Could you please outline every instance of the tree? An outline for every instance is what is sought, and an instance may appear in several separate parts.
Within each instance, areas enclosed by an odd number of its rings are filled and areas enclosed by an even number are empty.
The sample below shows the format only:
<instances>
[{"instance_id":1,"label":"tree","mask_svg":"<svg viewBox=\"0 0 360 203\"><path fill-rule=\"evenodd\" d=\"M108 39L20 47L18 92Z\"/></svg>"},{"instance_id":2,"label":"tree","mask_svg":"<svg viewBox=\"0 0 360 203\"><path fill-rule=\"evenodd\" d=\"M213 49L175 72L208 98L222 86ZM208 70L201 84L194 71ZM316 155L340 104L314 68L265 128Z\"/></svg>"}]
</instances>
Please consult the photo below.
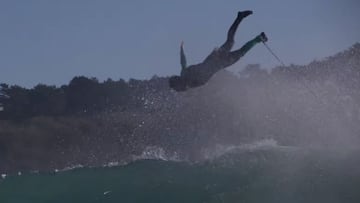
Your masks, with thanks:
<instances>
[{"instance_id":1,"label":"tree","mask_svg":"<svg viewBox=\"0 0 360 203\"><path fill-rule=\"evenodd\" d=\"M41 84L39 84L32 89L29 94L30 94L30 98L32 110L33 115L60 115L65 113L66 104L66 100L65 95L63 90L54 86L49 86Z\"/></svg>"},{"instance_id":2,"label":"tree","mask_svg":"<svg viewBox=\"0 0 360 203\"><path fill-rule=\"evenodd\" d=\"M89 78L82 76L78 76L80 77L75 77L71 80L69 84L65 89L67 100L67 110L71 112L91 112L97 109L101 106L100 102L101 98L101 89L97 79L95 78Z\"/></svg>"},{"instance_id":3,"label":"tree","mask_svg":"<svg viewBox=\"0 0 360 203\"><path fill-rule=\"evenodd\" d=\"M27 118L31 116L30 105L29 94L29 90L26 89L19 86L13 86L9 87L9 86L5 84L1 84L1 102L3 109L1 116L2 119L8 118L15 119L22 119Z\"/></svg>"}]
</instances>

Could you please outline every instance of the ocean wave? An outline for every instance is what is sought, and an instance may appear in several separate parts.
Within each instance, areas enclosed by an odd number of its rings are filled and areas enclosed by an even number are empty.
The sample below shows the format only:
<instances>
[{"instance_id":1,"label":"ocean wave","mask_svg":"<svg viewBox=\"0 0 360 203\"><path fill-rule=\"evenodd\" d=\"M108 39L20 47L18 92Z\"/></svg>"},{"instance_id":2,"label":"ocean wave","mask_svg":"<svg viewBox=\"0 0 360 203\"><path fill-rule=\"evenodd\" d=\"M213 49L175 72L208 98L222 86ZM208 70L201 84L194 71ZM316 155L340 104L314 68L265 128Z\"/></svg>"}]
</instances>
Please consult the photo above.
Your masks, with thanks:
<instances>
[{"instance_id":1,"label":"ocean wave","mask_svg":"<svg viewBox=\"0 0 360 203\"><path fill-rule=\"evenodd\" d=\"M200 159L190 161L186 158L182 157L176 152L167 152L164 148L157 146L151 146L145 147L143 151L139 154L130 156L126 159L122 160L117 160L98 165L73 164L60 169L58 168L51 170L50 173L59 173L85 168L101 168L116 167L125 166L141 160L157 160L173 162L184 162L199 163L208 161L215 160L224 156L234 154L256 151L260 150L283 149L295 149L295 147L283 146L279 145L277 141L273 139L264 139L255 142L237 145L222 145L218 144L211 148L205 148L200 151ZM42 170L33 170L26 174L38 174ZM9 174L2 174L0 179L5 179Z\"/></svg>"},{"instance_id":2,"label":"ocean wave","mask_svg":"<svg viewBox=\"0 0 360 203\"><path fill-rule=\"evenodd\" d=\"M128 160L113 161L103 164L100 166L86 166L81 164L77 164L65 167L66 168L60 169L54 169L53 173L54 172L57 173L69 171L82 168L97 168L101 167L105 168L110 167L114 167L125 166L134 162L144 160L154 160L171 161L175 161L177 162L182 161L179 156L176 152L172 153L166 152L162 147L154 146L148 146L139 154L141 155L132 155Z\"/></svg>"}]
</instances>

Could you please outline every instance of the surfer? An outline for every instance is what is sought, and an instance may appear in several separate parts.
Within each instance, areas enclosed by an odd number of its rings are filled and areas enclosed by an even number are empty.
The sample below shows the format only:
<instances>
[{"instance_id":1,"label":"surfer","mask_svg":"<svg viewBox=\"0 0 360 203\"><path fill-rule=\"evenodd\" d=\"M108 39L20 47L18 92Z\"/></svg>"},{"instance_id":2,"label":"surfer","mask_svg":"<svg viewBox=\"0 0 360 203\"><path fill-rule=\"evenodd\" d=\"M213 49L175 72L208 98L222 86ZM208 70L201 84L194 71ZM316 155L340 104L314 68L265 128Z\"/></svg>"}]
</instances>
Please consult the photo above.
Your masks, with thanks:
<instances>
[{"instance_id":1,"label":"surfer","mask_svg":"<svg viewBox=\"0 0 360 203\"><path fill-rule=\"evenodd\" d=\"M184 91L190 88L198 87L204 85L214 74L220 70L230 66L237 62L240 58L246 54L250 49L258 43L267 41L267 38L264 32L261 33L253 39L249 41L243 46L239 50L231 51L234 44L234 37L239 24L246 17L254 13L250 10L238 12L237 17L229 29L227 34L227 38L224 44L219 48L214 49L205 59L202 63L197 64L187 67L185 53L184 55L183 41L181 44L180 49L181 67L182 67L180 76L172 76L169 80L169 84L171 88L177 91Z\"/></svg>"}]
</instances>

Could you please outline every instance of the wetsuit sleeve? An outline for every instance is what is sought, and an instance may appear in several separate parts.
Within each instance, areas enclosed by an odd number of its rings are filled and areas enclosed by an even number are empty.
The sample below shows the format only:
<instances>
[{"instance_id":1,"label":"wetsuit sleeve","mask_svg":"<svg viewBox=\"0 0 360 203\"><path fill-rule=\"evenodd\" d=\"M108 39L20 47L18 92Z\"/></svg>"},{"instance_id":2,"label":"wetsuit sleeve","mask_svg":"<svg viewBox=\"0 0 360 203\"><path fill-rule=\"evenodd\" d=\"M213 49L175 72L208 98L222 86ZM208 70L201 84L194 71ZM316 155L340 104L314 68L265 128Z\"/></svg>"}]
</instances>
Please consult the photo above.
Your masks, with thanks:
<instances>
[{"instance_id":1,"label":"wetsuit sleeve","mask_svg":"<svg viewBox=\"0 0 360 203\"><path fill-rule=\"evenodd\" d=\"M182 72L187 66L186 58L183 47L183 42L181 43L180 52L180 61L182 69Z\"/></svg>"}]
</instances>

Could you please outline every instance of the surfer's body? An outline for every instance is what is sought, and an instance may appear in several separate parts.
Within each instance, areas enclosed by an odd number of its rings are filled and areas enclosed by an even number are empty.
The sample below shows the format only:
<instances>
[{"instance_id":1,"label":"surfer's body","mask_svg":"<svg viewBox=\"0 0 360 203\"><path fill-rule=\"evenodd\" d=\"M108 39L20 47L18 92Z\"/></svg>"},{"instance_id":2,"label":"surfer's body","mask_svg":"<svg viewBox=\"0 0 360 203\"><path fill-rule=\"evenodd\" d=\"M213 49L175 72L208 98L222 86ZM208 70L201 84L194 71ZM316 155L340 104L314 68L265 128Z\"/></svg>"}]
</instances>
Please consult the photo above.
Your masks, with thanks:
<instances>
[{"instance_id":1,"label":"surfer's body","mask_svg":"<svg viewBox=\"0 0 360 203\"><path fill-rule=\"evenodd\" d=\"M216 49L210 53L202 63L197 64L187 67L185 53L184 55L183 42L181 45L180 56L181 54L181 64L182 68L180 76L172 76L169 81L170 87L178 91L185 91L185 90L203 85L218 71L234 64L243 56L254 46L258 43L262 42L267 41L267 36L263 33L260 34L253 39L248 42L238 50L231 51L234 43L234 36L239 25L242 20L247 16L252 14L252 11L242 11L244 12L239 12L237 17L231 26L228 32L227 39L221 47Z\"/></svg>"}]
</instances>

